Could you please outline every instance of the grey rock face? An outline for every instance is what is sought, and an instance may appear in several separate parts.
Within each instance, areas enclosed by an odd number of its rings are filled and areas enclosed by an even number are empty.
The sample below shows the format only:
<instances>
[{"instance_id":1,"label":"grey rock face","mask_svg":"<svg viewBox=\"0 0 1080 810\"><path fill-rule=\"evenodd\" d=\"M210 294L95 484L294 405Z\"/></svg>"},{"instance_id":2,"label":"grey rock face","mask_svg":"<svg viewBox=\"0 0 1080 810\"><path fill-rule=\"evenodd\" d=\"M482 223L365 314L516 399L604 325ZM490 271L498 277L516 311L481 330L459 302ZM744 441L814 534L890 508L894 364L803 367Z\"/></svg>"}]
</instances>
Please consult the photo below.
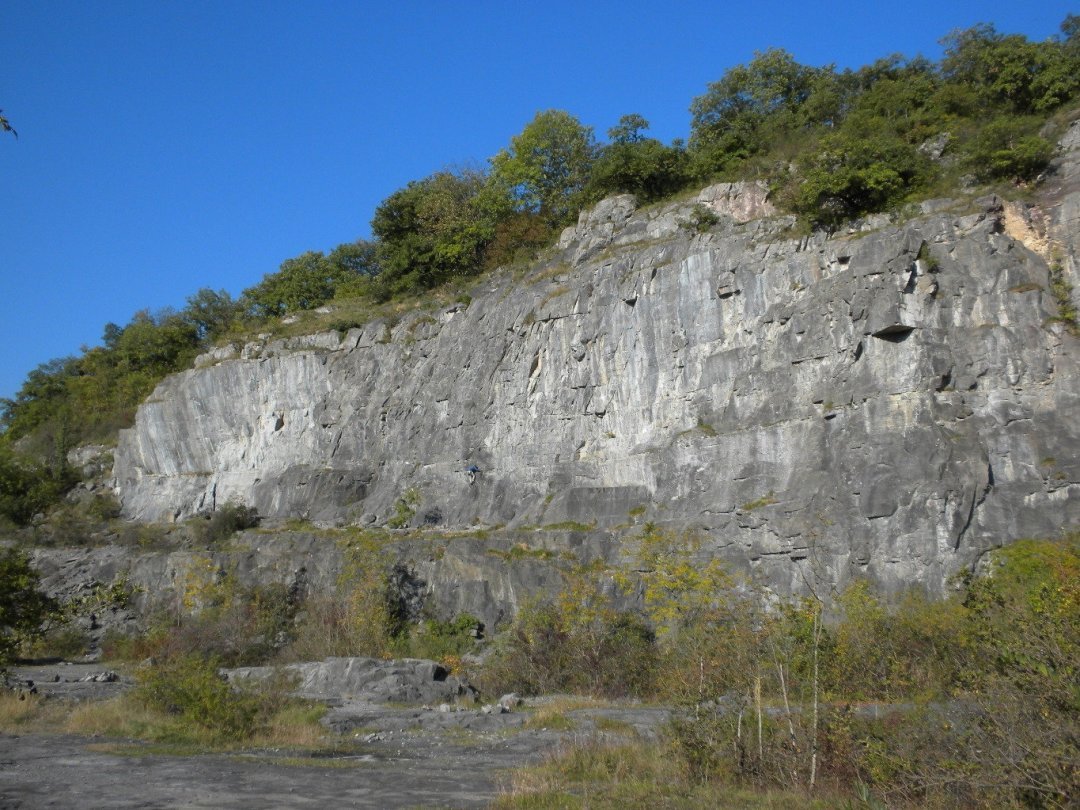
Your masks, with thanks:
<instances>
[{"instance_id":1,"label":"grey rock face","mask_svg":"<svg viewBox=\"0 0 1080 810\"><path fill-rule=\"evenodd\" d=\"M375 703L437 703L444 701L472 700L474 692L467 682L451 675L438 662L421 659L386 660L356 657L346 657L289 665L282 668L285 673L297 680L296 694L315 700L337 700L344 699ZM268 678L276 671L271 667L248 667L225 670L229 681L260 680Z\"/></svg>"},{"instance_id":2,"label":"grey rock face","mask_svg":"<svg viewBox=\"0 0 1080 810\"><path fill-rule=\"evenodd\" d=\"M635 517L704 535L707 550L743 567L782 594L867 576L892 589L918 583L934 591L988 549L1020 537L1054 535L1080 518L1077 342L1059 322L1048 286L1048 261L1056 250L1075 279L1080 188L1074 126L1044 202L1019 214L996 198L924 204L921 215L894 225L882 216L840 235L789 236L790 218L775 216L762 185L728 184L708 188L692 201L639 211L627 196L608 199L582 217L525 283L497 277L474 291L471 305L352 330L221 350L163 382L140 409L134 428L122 434L115 456L116 490L127 516L146 521L181 519L236 497L268 516L299 516L325 522L386 521L406 491L420 493L412 522L446 526L559 524L615 539ZM703 234L686 225L696 204L712 207L721 222Z\"/></svg>"},{"instance_id":3,"label":"grey rock face","mask_svg":"<svg viewBox=\"0 0 1080 810\"><path fill-rule=\"evenodd\" d=\"M32 553L32 563L41 574L43 587L50 595L66 600L91 593L94 588L124 581L132 593L130 606L99 611L95 616L96 629L90 633L95 648L108 633L131 634L143 630L156 614L181 612L190 585L227 578L239 588L278 583L302 597L342 593L341 572L347 568L347 541L306 532L250 531L237 534L223 548L138 551L115 545L76 549L40 548ZM385 544L385 561L399 576L393 584L400 597L408 597L409 618L416 621L427 613L447 619L468 613L480 620L485 636L508 624L524 599L557 592L564 582L553 559L557 551L571 551L580 562L618 559L617 533L601 531L508 531L449 537L435 531L423 539L408 535ZM534 551L523 555L523 545Z\"/></svg>"}]
</instances>

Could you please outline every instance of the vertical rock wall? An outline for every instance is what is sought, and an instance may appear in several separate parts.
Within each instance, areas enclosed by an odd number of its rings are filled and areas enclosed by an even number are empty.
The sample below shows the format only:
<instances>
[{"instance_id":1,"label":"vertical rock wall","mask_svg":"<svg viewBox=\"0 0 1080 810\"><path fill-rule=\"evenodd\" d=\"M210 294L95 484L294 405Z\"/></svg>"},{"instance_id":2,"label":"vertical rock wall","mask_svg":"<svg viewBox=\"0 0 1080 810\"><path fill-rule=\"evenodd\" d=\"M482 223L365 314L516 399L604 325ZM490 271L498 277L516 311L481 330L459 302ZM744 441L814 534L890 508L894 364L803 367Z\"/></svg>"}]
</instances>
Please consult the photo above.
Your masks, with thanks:
<instances>
[{"instance_id":1,"label":"vertical rock wall","mask_svg":"<svg viewBox=\"0 0 1080 810\"><path fill-rule=\"evenodd\" d=\"M631 197L613 197L586 214L524 282L501 276L481 283L468 306L408 316L399 323L220 350L158 386L116 448L116 487L126 515L137 520L181 519L236 497L268 516L298 516L324 522L385 521L405 491L420 493L415 519L445 526L578 524L618 533L638 518L701 532L709 550L753 571L780 592L866 575L893 589L916 583L940 590L948 576L994 546L1024 536L1055 534L1080 518L1077 341L1059 321L1049 287L1049 252L1027 247L1001 200L932 201L901 223L879 216L844 234L791 236L791 219L775 216L762 185L727 184L708 188L692 201L637 212ZM1066 159L1042 208L1021 210L1020 219L1075 265L1076 174ZM691 224L694 205L711 206L721 222L702 234ZM464 471L479 467L474 484Z\"/></svg>"}]
</instances>

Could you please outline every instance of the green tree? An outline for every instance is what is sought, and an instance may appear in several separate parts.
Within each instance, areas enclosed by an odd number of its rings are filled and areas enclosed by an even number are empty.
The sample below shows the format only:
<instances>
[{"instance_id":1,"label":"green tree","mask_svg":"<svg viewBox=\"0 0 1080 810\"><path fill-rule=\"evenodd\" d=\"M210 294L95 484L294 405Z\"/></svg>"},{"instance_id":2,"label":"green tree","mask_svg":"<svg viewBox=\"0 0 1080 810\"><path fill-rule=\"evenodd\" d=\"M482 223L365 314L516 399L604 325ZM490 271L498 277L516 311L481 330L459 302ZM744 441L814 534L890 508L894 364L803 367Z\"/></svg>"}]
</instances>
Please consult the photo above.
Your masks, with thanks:
<instances>
[{"instance_id":1,"label":"green tree","mask_svg":"<svg viewBox=\"0 0 1080 810\"><path fill-rule=\"evenodd\" d=\"M42 512L58 499L73 483L65 464L55 470L17 455L8 446L0 445L0 516L18 525L24 525L30 522L34 515Z\"/></svg>"},{"instance_id":2,"label":"green tree","mask_svg":"<svg viewBox=\"0 0 1080 810\"><path fill-rule=\"evenodd\" d=\"M1075 35L1075 27L1067 17L1061 28L1070 36L1065 44L1057 41L1032 42L1022 35L1004 35L997 32L992 24L982 24L952 33L942 40L945 50L942 67L945 77L951 82L965 84L973 88L981 102L988 107L1002 109L1019 114L1042 113L1051 111L1073 96L1080 88L1080 67L1070 43Z\"/></svg>"},{"instance_id":3,"label":"green tree","mask_svg":"<svg viewBox=\"0 0 1080 810\"><path fill-rule=\"evenodd\" d=\"M844 122L844 130L860 137L885 133L898 136L909 143L918 144L942 131L949 120L944 99L940 95L942 81L936 68L924 59L906 60L894 55L859 70L853 77L860 89Z\"/></svg>"},{"instance_id":4,"label":"green tree","mask_svg":"<svg viewBox=\"0 0 1080 810\"><path fill-rule=\"evenodd\" d=\"M182 318L194 326L197 339L202 343L225 333L240 313L240 306L225 289L215 291L209 288L202 288L185 300L187 304L181 314ZM107 333L106 338L106 347L111 343ZM108 327L115 324L109 324L106 328L108 334Z\"/></svg>"},{"instance_id":5,"label":"green tree","mask_svg":"<svg viewBox=\"0 0 1080 810\"><path fill-rule=\"evenodd\" d=\"M38 574L30 565L26 556L18 550L9 548L0 550L0 667L7 663L20 644L40 634L44 623L49 619L58 615L59 607L56 601L42 592Z\"/></svg>"},{"instance_id":6,"label":"green tree","mask_svg":"<svg viewBox=\"0 0 1080 810\"><path fill-rule=\"evenodd\" d=\"M984 182L999 180L1027 181L1033 179L1048 166L1053 153L1053 145L1037 134L1039 120L1006 116L997 118L982 126L966 146L967 164L977 179Z\"/></svg>"},{"instance_id":7,"label":"green tree","mask_svg":"<svg viewBox=\"0 0 1080 810\"><path fill-rule=\"evenodd\" d=\"M776 139L796 130L807 123L804 107L816 87L823 93L825 87L817 83L823 71L831 74L831 68L816 69L797 63L791 54L781 49L771 49L756 54L749 64L734 66L718 81L709 85L707 93L693 100L690 147L699 176L708 176L731 167L738 162L766 150Z\"/></svg>"},{"instance_id":8,"label":"green tree","mask_svg":"<svg viewBox=\"0 0 1080 810\"><path fill-rule=\"evenodd\" d=\"M67 398L69 379L79 374L79 359L74 357L65 357L51 360L38 366L29 372L14 399L0 400L0 430L6 440L13 441L28 435L37 428L49 421L64 404Z\"/></svg>"},{"instance_id":9,"label":"green tree","mask_svg":"<svg viewBox=\"0 0 1080 810\"><path fill-rule=\"evenodd\" d=\"M682 188L688 181L688 157L680 145L666 146L656 139L646 137L643 133L650 124L640 115L632 114L621 117L619 124L607 132L612 142L602 148L593 166L586 194L589 199L598 199L613 193L626 192L634 194L642 203L660 199Z\"/></svg>"},{"instance_id":10,"label":"green tree","mask_svg":"<svg viewBox=\"0 0 1080 810\"><path fill-rule=\"evenodd\" d=\"M1060 29L1064 37L1062 44L1068 59L1075 60L1080 58L1080 15L1068 14L1060 25Z\"/></svg>"},{"instance_id":11,"label":"green tree","mask_svg":"<svg viewBox=\"0 0 1080 810\"><path fill-rule=\"evenodd\" d=\"M564 223L578 210L597 152L597 147L592 129L583 125L577 118L562 110L548 110L538 113L522 132L512 138L509 147L499 152L491 161L494 181L513 199L518 210L534 211L553 225Z\"/></svg>"},{"instance_id":12,"label":"green tree","mask_svg":"<svg viewBox=\"0 0 1080 810\"><path fill-rule=\"evenodd\" d=\"M819 149L804 157L801 162L801 178L793 194L792 208L816 225L835 227L846 220L884 209L896 204L929 174L928 161L910 145L893 136L859 137L842 132L824 138Z\"/></svg>"},{"instance_id":13,"label":"green tree","mask_svg":"<svg viewBox=\"0 0 1080 810\"><path fill-rule=\"evenodd\" d=\"M431 288L452 278L479 273L484 249L493 236L500 211L497 195L481 172L465 170L457 172L443 171L410 183L382 202L376 210L371 226L378 243L376 289L381 297Z\"/></svg>"},{"instance_id":14,"label":"green tree","mask_svg":"<svg viewBox=\"0 0 1080 810\"><path fill-rule=\"evenodd\" d=\"M260 283L242 292L241 301L244 309L259 317L277 317L292 312L314 309L333 298L338 284L346 280L348 275L341 267L334 264L321 252L309 251L297 257L284 261L276 273L266 275Z\"/></svg>"},{"instance_id":15,"label":"green tree","mask_svg":"<svg viewBox=\"0 0 1080 810\"><path fill-rule=\"evenodd\" d=\"M128 326L106 325L103 346L83 349L82 357L51 361L30 373L16 397L0 404L0 421L6 441L28 438L22 445L25 451L45 458L55 477L62 475L67 450L77 442L94 439L103 440L113 431L130 423L137 405L165 375L188 366L201 347L199 316L167 310L154 314L144 310L135 314Z\"/></svg>"},{"instance_id":16,"label":"green tree","mask_svg":"<svg viewBox=\"0 0 1080 810\"><path fill-rule=\"evenodd\" d=\"M642 133L650 128L650 123L640 114L633 113L622 116L617 125L608 130L608 136L614 144L629 144L638 142L646 138Z\"/></svg>"}]
</instances>

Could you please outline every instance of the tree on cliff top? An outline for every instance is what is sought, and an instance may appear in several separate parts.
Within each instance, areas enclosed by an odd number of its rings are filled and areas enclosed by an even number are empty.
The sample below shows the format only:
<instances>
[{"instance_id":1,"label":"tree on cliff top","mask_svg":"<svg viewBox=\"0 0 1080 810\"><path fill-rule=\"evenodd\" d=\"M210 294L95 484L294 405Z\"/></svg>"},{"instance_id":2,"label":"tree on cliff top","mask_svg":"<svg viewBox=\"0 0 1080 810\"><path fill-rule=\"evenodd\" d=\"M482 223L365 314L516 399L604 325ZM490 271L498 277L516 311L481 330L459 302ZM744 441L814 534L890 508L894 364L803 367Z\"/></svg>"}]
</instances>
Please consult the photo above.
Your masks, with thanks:
<instances>
[{"instance_id":1,"label":"tree on cliff top","mask_svg":"<svg viewBox=\"0 0 1080 810\"><path fill-rule=\"evenodd\" d=\"M577 212L581 193L588 182L592 166L597 154L597 146L592 129L583 125L577 118L562 110L549 110L538 113L522 132L512 138L509 147L501 151L491 160L494 181L510 195L519 210L535 211L552 224L562 223Z\"/></svg>"},{"instance_id":2,"label":"tree on cliff top","mask_svg":"<svg viewBox=\"0 0 1080 810\"><path fill-rule=\"evenodd\" d=\"M617 125L607 131L611 142L602 148L593 166L586 193L588 200L598 200L612 193L626 192L634 194L641 204L661 199L683 188L688 180L687 155L680 142L667 147L657 139L647 137L643 132L649 128L649 122L639 114L623 115Z\"/></svg>"},{"instance_id":3,"label":"tree on cliff top","mask_svg":"<svg viewBox=\"0 0 1080 810\"><path fill-rule=\"evenodd\" d=\"M831 67L816 69L800 64L785 50L773 48L756 54L750 63L730 68L719 81L710 84L706 93L694 100L690 108L692 113L690 147L699 175L706 177L766 150L775 140L808 124L807 115L814 110L816 118L831 119L837 115L836 104L809 103L812 96L831 99L836 95L832 83L823 81L834 76Z\"/></svg>"},{"instance_id":4,"label":"tree on cliff top","mask_svg":"<svg viewBox=\"0 0 1080 810\"><path fill-rule=\"evenodd\" d=\"M509 203L494 192L486 175L478 170L439 171L421 181L413 181L384 200L376 210L371 226L377 240L379 272L375 285L376 295L383 298L404 292L415 292L436 286L451 279L479 272L484 248L492 238L500 215L509 209Z\"/></svg>"},{"instance_id":5,"label":"tree on cliff top","mask_svg":"<svg viewBox=\"0 0 1080 810\"><path fill-rule=\"evenodd\" d=\"M309 251L297 257L283 261L277 273L267 274L260 283L242 292L241 303L246 310L259 317L275 317L298 311L313 309L332 299L341 287L354 283L358 277L371 274L370 268L374 261L374 252L358 242L340 246L328 256L316 251Z\"/></svg>"}]
</instances>

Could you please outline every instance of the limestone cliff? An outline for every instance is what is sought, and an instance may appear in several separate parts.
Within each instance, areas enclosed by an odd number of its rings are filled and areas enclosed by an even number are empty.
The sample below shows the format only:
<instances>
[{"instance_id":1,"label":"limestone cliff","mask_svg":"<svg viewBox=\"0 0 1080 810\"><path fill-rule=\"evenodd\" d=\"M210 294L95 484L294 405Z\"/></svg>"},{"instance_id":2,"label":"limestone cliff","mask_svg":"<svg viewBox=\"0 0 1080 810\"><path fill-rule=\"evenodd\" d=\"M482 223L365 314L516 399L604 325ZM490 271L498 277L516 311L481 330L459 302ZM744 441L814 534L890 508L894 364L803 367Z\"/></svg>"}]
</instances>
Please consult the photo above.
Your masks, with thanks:
<instances>
[{"instance_id":1,"label":"limestone cliff","mask_svg":"<svg viewBox=\"0 0 1080 810\"><path fill-rule=\"evenodd\" d=\"M471 303L351 330L219 349L162 383L140 409L134 428L120 435L114 481L126 515L137 520L181 519L236 497L268 516L298 516L328 523L386 521L405 492L419 493L414 521L450 526L582 523L616 536L634 517L700 531L712 551L756 572L779 592L799 591L811 577L837 583L864 574L892 589L918 581L937 591L953 571L974 563L985 550L1021 536L1052 535L1080 519L1080 382L1077 340L1059 320L1048 268L1057 259L1076 282L1080 128L1073 126L1039 200L1032 206L1007 205L997 198L929 201L899 217L877 216L839 234L794 235L790 218L776 215L763 185L723 183L690 200L638 211L631 197L613 197L584 214L525 280L496 275L474 290Z\"/></svg>"}]
</instances>

